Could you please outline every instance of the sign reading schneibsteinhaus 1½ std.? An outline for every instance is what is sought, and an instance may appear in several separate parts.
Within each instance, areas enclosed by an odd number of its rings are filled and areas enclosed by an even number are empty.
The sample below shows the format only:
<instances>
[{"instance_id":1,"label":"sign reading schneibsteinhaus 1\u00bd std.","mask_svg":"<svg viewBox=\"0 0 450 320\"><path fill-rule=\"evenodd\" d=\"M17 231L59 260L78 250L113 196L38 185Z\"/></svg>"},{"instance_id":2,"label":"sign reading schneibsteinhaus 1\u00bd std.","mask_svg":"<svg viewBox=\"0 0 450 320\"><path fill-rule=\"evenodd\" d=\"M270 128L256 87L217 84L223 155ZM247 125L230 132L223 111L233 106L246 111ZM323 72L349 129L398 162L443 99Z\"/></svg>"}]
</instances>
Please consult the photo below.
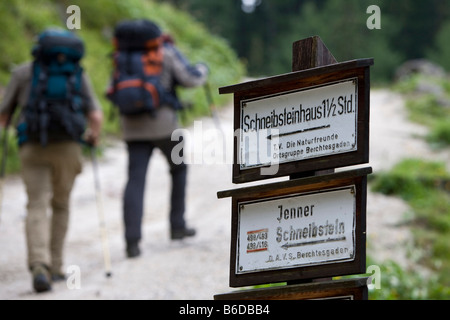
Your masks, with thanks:
<instances>
[{"instance_id":1,"label":"sign reading schneibsteinhaus 1\u00bd std.","mask_svg":"<svg viewBox=\"0 0 450 320\"><path fill-rule=\"evenodd\" d=\"M258 202L240 203L239 208L238 244L236 264L236 270L237 274L275 269L288 268L352 261L355 253L355 230L356 212L355 187L349 187L262 201Z\"/></svg>"},{"instance_id":2,"label":"sign reading schneibsteinhaus 1\u00bd std.","mask_svg":"<svg viewBox=\"0 0 450 320\"><path fill-rule=\"evenodd\" d=\"M367 163L369 158L368 141L369 137L370 73L369 67L373 64L373 59L360 59L286 74L226 87L219 88L219 93L234 93L234 127L236 139L234 145L233 183L241 183L306 172L325 170L352 165Z\"/></svg>"},{"instance_id":3,"label":"sign reading schneibsteinhaus 1\u00bd std.","mask_svg":"<svg viewBox=\"0 0 450 320\"><path fill-rule=\"evenodd\" d=\"M348 152L357 151L357 113L358 109L357 88L357 78L321 86L305 88L301 90L272 96L267 96L241 101L241 125L242 129L239 152L241 169L266 166L276 162L282 163ZM265 146L267 150L262 150Z\"/></svg>"}]
</instances>

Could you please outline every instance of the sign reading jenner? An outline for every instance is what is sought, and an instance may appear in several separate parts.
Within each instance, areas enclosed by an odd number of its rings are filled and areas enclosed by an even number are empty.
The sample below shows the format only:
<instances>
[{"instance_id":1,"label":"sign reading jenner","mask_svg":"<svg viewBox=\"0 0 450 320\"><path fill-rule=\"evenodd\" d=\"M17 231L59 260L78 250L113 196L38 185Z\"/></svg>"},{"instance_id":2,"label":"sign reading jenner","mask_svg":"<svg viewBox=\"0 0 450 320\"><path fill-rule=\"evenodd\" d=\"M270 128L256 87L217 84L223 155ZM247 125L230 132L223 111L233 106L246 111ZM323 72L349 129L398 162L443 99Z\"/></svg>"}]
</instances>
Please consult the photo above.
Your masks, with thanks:
<instances>
[{"instance_id":1,"label":"sign reading jenner","mask_svg":"<svg viewBox=\"0 0 450 320\"><path fill-rule=\"evenodd\" d=\"M358 78L354 78L321 86L304 88L300 90L271 96L265 96L241 101L241 109L240 126L242 130L240 138L240 170L251 168L265 166L275 163L283 163L343 153L357 151Z\"/></svg>"},{"instance_id":2,"label":"sign reading jenner","mask_svg":"<svg viewBox=\"0 0 450 320\"><path fill-rule=\"evenodd\" d=\"M260 271L353 261L355 254L356 193L354 185L341 188L280 198L257 202L239 203L238 243L236 265L236 274L241 274Z\"/></svg>"}]
</instances>

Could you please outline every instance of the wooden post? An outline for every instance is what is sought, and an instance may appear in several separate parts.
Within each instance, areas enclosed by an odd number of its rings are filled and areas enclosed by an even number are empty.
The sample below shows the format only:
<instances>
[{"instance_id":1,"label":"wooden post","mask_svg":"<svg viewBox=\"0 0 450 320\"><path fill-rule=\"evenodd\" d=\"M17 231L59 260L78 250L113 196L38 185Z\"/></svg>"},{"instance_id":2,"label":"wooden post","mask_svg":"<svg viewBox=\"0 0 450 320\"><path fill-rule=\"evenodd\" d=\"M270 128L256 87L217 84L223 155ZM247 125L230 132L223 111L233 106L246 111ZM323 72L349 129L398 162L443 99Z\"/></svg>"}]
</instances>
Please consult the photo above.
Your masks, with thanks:
<instances>
[{"instance_id":1,"label":"wooden post","mask_svg":"<svg viewBox=\"0 0 450 320\"><path fill-rule=\"evenodd\" d=\"M293 43L292 68L292 72L310 69L337 63L336 59L328 49L319 36L315 36L297 41ZM332 173L336 170L330 169L328 170L316 171L312 171L290 175L290 179L297 179L317 175Z\"/></svg>"},{"instance_id":2,"label":"wooden post","mask_svg":"<svg viewBox=\"0 0 450 320\"><path fill-rule=\"evenodd\" d=\"M294 72L332 64L337 63L337 61L322 41L319 36L314 36L309 38L308 38L294 42L293 45L292 71Z\"/></svg>"}]
</instances>

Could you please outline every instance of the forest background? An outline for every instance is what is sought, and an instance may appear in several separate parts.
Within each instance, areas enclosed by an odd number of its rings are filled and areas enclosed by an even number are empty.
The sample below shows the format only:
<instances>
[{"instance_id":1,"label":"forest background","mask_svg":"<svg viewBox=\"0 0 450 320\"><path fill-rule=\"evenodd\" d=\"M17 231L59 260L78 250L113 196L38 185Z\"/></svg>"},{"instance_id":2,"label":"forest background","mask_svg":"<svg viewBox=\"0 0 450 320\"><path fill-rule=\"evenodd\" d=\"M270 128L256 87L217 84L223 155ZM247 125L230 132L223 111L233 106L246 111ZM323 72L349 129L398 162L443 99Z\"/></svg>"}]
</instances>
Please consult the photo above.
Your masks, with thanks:
<instances>
[{"instance_id":1,"label":"forest background","mask_svg":"<svg viewBox=\"0 0 450 320\"><path fill-rule=\"evenodd\" d=\"M374 84L386 84L394 80L395 72L399 65L408 60L426 58L450 71L450 10L450 3L439 0L420 1L402 0L246 0L217 1L201 0L133 0L125 2L102 0L93 1L41 0L0 0L0 25L2 32L0 43L0 87L6 86L11 69L16 65L31 58L30 51L36 35L46 27L53 25L65 27L65 23L70 15L65 10L73 3L81 8L81 29L75 30L87 43L87 56L84 63L93 80L97 92L109 111L110 106L103 98L112 66L110 55L112 51L111 42L114 27L117 22L129 18L146 17L154 20L161 25L164 31L171 34L190 60L206 62L211 70L211 87L215 89L220 86L238 82L244 74L253 78L291 72L292 42L318 34L339 62L359 58L374 58L375 64L371 70L371 79ZM208 110L203 94L196 91L192 93L182 92L188 105L196 105L188 114L188 122L202 111ZM368 29L367 22L371 15L367 11L373 4L380 8L379 29ZM107 130L113 131L119 128L109 123ZM224 98L216 95L214 99L220 104Z\"/></svg>"},{"instance_id":2,"label":"forest background","mask_svg":"<svg viewBox=\"0 0 450 320\"><path fill-rule=\"evenodd\" d=\"M393 1L385 0L256 0L211 1L204 0L168 0L177 7L190 13L209 28L211 32L227 39L240 57L245 59L249 74L254 76L279 74L290 71L292 55L291 44L295 41L318 34L339 62L359 58L374 57L375 63L371 75L374 82L389 82L400 64L410 59L426 58L450 69L450 21L450 2L438 0L422 1L400 0ZM367 9L374 4L380 8L380 29L369 29L366 24L373 12L367 13Z\"/></svg>"}]
</instances>

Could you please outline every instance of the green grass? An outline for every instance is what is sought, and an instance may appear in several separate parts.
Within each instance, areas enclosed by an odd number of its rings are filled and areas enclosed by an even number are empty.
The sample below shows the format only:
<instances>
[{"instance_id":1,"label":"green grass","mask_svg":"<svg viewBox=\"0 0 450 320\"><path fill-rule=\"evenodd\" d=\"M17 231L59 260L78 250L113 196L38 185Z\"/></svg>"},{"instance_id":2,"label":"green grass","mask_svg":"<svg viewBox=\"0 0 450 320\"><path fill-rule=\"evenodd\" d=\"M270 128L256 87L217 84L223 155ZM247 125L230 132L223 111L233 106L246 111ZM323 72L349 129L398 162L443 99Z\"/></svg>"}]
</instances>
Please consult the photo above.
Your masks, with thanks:
<instances>
[{"instance_id":1,"label":"green grass","mask_svg":"<svg viewBox=\"0 0 450 320\"><path fill-rule=\"evenodd\" d=\"M405 213L405 222L410 228L414 241L414 247L406 249L411 260L430 270L432 275L424 276L413 267L409 270L405 270L393 261L387 261L380 265L381 271L381 290L372 289L369 295L371 299L450 299L450 176L444 163L416 159L404 159L388 171L375 173L369 177L372 190L388 195L400 197L408 203L412 211ZM442 100L450 101L450 81L446 78L437 78L416 74L401 82L395 84L393 88L405 97L410 120L423 125L429 129L428 135L423 137L433 147L442 149L450 147L450 108ZM435 88L439 94L424 93L418 88L424 84Z\"/></svg>"},{"instance_id":2,"label":"green grass","mask_svg":"<svg viewBox=\"0 0 450 320\"><path fill-rule=\"evenodd\" d=\"M375 174L371 182L372 190L383 194L399 196L409 204L412 211L408 221L414 237L415 248L411 254L419 255L418 262L433 271L436 276L436 281L445 287L450 287L450 175L446 170L444 163L425 161L421 159L407 159L400 162L389 171Z\"/></svg>"},{"instance_id":3,"label":"green grass","mask_svg":"<svg viewBox=\"0 0 450 320\"><path fill-rule=\"evenodd\" d=\"M436 121L430 130L430 132L427 137L428 142L437 148L440 149L450 146L450 117L444 115L443 119Z\"/></svg>"},{"instance_id":4,"label":"green grass","mask_svg":"<svg viewBox=\"0 0 450 320\"><path fill-rule=\"evenodd\" d=\"M424 125L429 128L429 133L425 139L433 146L439 148L444 148L450 146L450 81L446 78L434 78L418 74L411 77L394 85L394 89L404 95L406 99L406 106L408 110L410 119L415 122ZM419 90L420 86L430 87L441 94L424 93Z\"/></svg>"},{"instance_id":5,"label":"green grass","mask_svg":"<svg viewBox=\"0 0 450 320\"><path fill-rule=\"evenodd\" d=\"M450 175L447 171L444 163L427 161L420 159L405 159L388 171L375 173L369 176L369 185L373 191L382 193L389 196L396 196L405 200L411 206L411 212L405 213L406 217L405 221L409 226L413 234L414 244L413 248L404 248L412 262L410 268L405 269L393 260L379 262L368 256L366 263L367 267L373 265L379 267L379 288L369 288L369 300L408 300L429 299L446 300L450 299ZM343 277L334 277L338 279L367 276L375 276L375 272L371 274L355 275ZM431 271L429 275L423 275L414 263ZM274 286L272 285L265 285L261 287Z\"/></svg>"},{"instance_id":6,"label":"green grass","mask_svg":"<svg viewBox=\"0 0 450 320\"><path fill-rule=\"evenodd\" d=\"M18 146L16 137L15 130L10 128L7 132L7 149L6 151L8 156L6 160L4 157L4 138L5 130L1 130L0 156L1 162L5 161L5 174L13 172L20 172L20 164L18 151Z\"/></svg>"},{"instance_id":7,"label":"green grass","mask_svg":"<svg viewBox=\"0 0 450 320\"><path fill-rule=\"evenodd\" d=\"M374 287L377 283L372 279L372 286L369 287L369 300L422 300L426 299L443 300L450 298L450 292L448 286L447 287L441 283L437 276L431 276L429 279L423 276L415 270L406 270L393 261L389 260L390 261L384 261L379 267L379 281L380 279L379 288ZM379 266L377 264L369 259L368 266L373 265ZM366 274L366 276L375 276L375 272L371 274Z\"/></svg>"}]
</instances>

